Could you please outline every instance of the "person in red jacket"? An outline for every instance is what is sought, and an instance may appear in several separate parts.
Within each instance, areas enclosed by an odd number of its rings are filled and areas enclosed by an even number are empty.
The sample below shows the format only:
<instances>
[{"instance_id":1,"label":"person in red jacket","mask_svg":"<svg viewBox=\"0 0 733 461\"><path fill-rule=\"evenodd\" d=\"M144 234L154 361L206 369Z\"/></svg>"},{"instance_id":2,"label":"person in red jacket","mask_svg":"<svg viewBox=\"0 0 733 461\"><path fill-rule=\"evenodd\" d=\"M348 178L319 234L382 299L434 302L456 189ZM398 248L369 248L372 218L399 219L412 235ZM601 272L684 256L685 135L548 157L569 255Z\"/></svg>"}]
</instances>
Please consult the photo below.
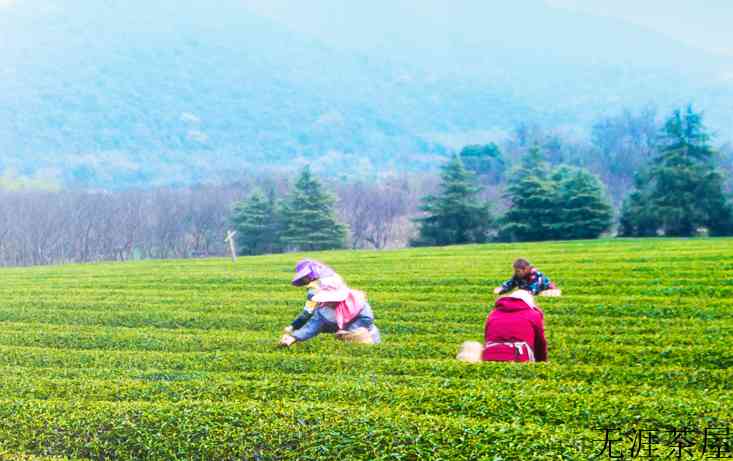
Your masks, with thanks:
<instances>
[{"instance_id":1,"label":"person in red jacket","mask_svg":"<svg viewBox=\"0 0 733 461\"><path fill-rule=\"evenodd\" d=\"M544 333L544 313L535 303L533 297L528 291L518 290L513 293L497 299L494 309L489 313L485 325L485 339L481 359L485 361L515 361L519 362L534 361L547 361L547 344Z\"/></svg>"},{"instance_id":2,"label":"person in red jacket","mask_svg":"<svg viewBox=\"0 0 733 461\"><path fill-rule=\"evenodd\" d=\"M464 362L473 363L478 363L482 361L499 362L547 362L547 343L545 337L544 314L534 301L533 297L528 291L518 290L497 300L493 310L489 313L484 326L484 344L473 341L464 342L456 358Z\"/></svg>"}]
</instances>

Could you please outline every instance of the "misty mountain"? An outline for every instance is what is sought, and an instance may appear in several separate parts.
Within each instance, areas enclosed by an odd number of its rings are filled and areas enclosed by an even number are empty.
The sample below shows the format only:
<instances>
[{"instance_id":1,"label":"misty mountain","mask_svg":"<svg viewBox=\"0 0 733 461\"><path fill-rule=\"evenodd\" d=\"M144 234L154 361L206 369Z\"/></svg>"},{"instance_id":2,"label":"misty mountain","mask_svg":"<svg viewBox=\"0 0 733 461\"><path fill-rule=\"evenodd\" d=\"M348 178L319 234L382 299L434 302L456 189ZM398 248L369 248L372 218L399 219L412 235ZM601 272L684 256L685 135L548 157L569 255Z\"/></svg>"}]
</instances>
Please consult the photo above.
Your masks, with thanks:
<instances>
[{"instance_id":1,"label":"misty mountain","mask_svg":"<svg viewBox=\"0 0 733 461\"><path fill-rule=\"evenodd\" d=\"M240 171L267 168L289 168L308 162L328 173L370 175L393 169L427 169L464 144L500 139L520 122L586 129L597 116L655 101L662 109L692 102L706 111L708 122L726 138L731 136L733 95L725 60L685 47L653 33L618 22L561 11L531 0L518 6L500 6L473 0L446 7L443 2L339 2L335 0L312 2L253 1L176 2L28 0L0 7L0 164L5 174L48 177L65 183L105 187L174 184L221 179Z\"/></svg>"}]
</instances>

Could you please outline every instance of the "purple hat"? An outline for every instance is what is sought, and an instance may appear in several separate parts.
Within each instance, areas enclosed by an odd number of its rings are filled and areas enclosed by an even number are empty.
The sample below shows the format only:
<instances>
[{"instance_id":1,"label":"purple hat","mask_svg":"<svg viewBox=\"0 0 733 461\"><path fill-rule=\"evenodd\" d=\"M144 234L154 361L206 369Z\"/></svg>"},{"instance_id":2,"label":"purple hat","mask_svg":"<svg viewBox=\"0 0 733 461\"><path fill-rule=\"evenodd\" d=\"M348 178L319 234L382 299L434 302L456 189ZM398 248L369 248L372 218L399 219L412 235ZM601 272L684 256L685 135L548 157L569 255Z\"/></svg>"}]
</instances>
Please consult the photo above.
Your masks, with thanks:
<instances>
[{"instance_id":1,"label":"purple hat","mask_svg":"<svg viewBox=\"0 0 733 461\"><path fill-rule=\"evenodd\" d=\"M295 271L296 273L292 280L292 284L296 286L300 285L299 281L308 275L313 280L335 275L335 271L323 263L313 260L307 259L303 259L296 264Z\"/></svg>"}]
</instances>

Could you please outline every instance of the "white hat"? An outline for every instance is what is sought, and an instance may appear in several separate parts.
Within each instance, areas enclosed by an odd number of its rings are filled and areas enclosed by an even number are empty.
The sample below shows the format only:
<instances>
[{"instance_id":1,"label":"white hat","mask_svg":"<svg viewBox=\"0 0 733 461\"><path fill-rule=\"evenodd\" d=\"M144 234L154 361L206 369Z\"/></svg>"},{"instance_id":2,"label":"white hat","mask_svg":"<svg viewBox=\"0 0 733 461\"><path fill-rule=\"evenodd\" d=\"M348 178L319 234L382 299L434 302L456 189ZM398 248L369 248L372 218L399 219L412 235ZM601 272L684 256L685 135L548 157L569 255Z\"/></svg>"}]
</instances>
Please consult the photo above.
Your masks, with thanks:
<instances>
[{"instance_id":1,"label":"white hat","mask_svg":"<svg viewBox=\"0 0 733 461\"><path fill-rule=\"evenodd\" d=\"M331 287L324 289L319 290L312 298L312 301L319 303L334 302L340 302L346 300L351 292L349 288L345 286L339 287Z\"/></svg>"},{"instance_id":2,"label":"white hat","mask_svg":"<svg viewBox=\"0 0 733 461\"><path fill-rule=\"evenodd\" d=\"M535 302L533 295L529 291L523 290L516 290L502 297L508 297L522 300L532 308L536 308L538 307Z\"/></svg>"}]
</instances>

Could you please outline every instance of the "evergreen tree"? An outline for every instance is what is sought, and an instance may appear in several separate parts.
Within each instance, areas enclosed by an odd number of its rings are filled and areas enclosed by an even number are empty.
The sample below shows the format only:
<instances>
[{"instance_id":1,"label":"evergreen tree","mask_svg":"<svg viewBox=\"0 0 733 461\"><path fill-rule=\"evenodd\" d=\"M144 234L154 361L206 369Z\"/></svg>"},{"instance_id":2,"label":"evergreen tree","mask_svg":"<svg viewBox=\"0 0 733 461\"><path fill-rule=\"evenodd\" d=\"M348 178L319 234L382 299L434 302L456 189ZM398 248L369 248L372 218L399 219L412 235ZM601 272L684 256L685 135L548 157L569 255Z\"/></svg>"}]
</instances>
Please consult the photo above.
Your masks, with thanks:
<instances>
[{"instance_id":1,"label":"evergreen tree","mask_svg":"<svg viewBox=\"0 0 733 461\"><path fill-rule=\"evenodd\" d=\"M486 242L489 238L489 233L492 227L492 219L488 204L479 202L478 195L481 189L477 184L475 175L466 170L458 155L454 155L452 159L442 167L441 178L441 193L437 196L427 196L423 198L423 204L421 208L428 215L415 220L419 226L419 237L411 242L411 246L444 245Z\"/></svg>"},{"instance_id":2,"label":"evergreen tree","mask_svg":"<svg viewBox=\"0 0 733 461\"><path fill-rule=\"evenodd\" d=\"M506 167L502 154L497 145L493 143L486 145L473 145L465 146L461 151L459 155L466 169L480 176L487 178L491 183L496 184L500 183L503 179Z\"/></svg>"},{"instance_id":3,"label":"evergreen tree","mask_svg":"<svg viewBox=\"0 0 733 461\"><path fill-rule=\"evenodd\" d=\"M312 251L341 248L345 248L346 226L338 222L335 216L334 209L335 198L324 190L320 182L312 174L307 165L302 171L293 189L282 207L283 230L282 241L288 248L300 251Z\"/></svg>"},{"instance_id":4,"label":"evergreen tree","mask_svg":"<svg viewBox=\"0 0 733 461\"><path fill-rule=\"evenodd\" d=\"M708 188L713 190L711 199L707 201L706 205L707 221L707 227L711 236L728 236L733 235L733 201L716 192L723 189L723 176L714 171L710 178L705 183Z\"/></svg>"},{"instance_id":5,"label":"evergreen tree","mask_svg":"<svg viewBox=\"0 0 733 461\"><path fill-rule=\"evenodd\" d=\"M538 146L533 146L522 158L520 168L514 170L507 183L505 197L511 201L511 205L503 218L503 225L501 233L502 239L517 241L547 240L557 237L557 217L555 213L555 197L556 191L553 183L550 179L550 170Z\"/></svg>"},{"instance_id":6,"label":"evergreen tree","mask_svg":"<svg viewBox=\"0 0 733 461\"><path fill-rule=\"evenodd\" d=\"M699 116L689 108L684 118L678 110L665 124L661 147L658 154L653 161L652 174L654 181L652 192L652 200L660 216L666 235L681 236L689 236L694 234L698 225L705 221L705 209L701 206L705 197L702 195L703 177L708 169L713 154L708 142L708 137L702 128Z\"/></svg>"},{"instance_id":7,"label":"evergreen tree","mask_svg":"<svg viewBox=\"0 0 733 461\"><path fill-rule=\"evenodd\" d=\"M552 175L556 190L555 204L558 210L556 215L557 221L553 228L558 238L565 239L587 239L596 238L602 233L608 230L612 223L613 211L602 182L587 170L563 166L557 169Z\"/></svg>"},{"instance_id":8,"label":"evergreen tree","mask_svg":"<svg viewBox=\"0 0 733 461\"><path fill-rule=\"evenodd\" d=\"M235 204L231 220L237 232L236 239L239 253L243 255L250 255L279 252L278 238L279 233L274 192L270 193L269 197L265 197L260 191L254 191L246 201Z\"/></svg>"},{"instance_id":9,"label":"evergreen tree","mask_svg":"<svg viewBox=\"0 0 733 461\"><path fill-rule=\"evenodd\" d=\"M635 174L635 184L636 190L629 194L627 198L623 202L620 215L618 234L621 237L649 237L656 236L659 228L659 219L654 208L650 204L652 203L649 196L649 192L645 187L648 180L647 176L642 173Z\"/></svg>"},{"instance_id":10,"label":"evergreen tree","mask_svg":"<svg viewBox=\"0 0 733 461\"><path fill-rule=\"evenodd\" d=\"M716 156L710 145L710 136L703 125L701 116L689 106L683 115L678 109L665 123L660 140L657 155L652 159L646 183L637 185L636 195L632 195L623 211L621 219L622 223L638 223L652 216L656 217L654 228L663 230L666 236L694 236L699 226L706 226L713 235L730 234L733 220L730 206L723 193L723 179L716 167ZM632 226L622 225L623 231L631 230L628 235L644 235ZM645 210L650 208L654 210L653 215Z\"/></svg>"}]
</instances>

